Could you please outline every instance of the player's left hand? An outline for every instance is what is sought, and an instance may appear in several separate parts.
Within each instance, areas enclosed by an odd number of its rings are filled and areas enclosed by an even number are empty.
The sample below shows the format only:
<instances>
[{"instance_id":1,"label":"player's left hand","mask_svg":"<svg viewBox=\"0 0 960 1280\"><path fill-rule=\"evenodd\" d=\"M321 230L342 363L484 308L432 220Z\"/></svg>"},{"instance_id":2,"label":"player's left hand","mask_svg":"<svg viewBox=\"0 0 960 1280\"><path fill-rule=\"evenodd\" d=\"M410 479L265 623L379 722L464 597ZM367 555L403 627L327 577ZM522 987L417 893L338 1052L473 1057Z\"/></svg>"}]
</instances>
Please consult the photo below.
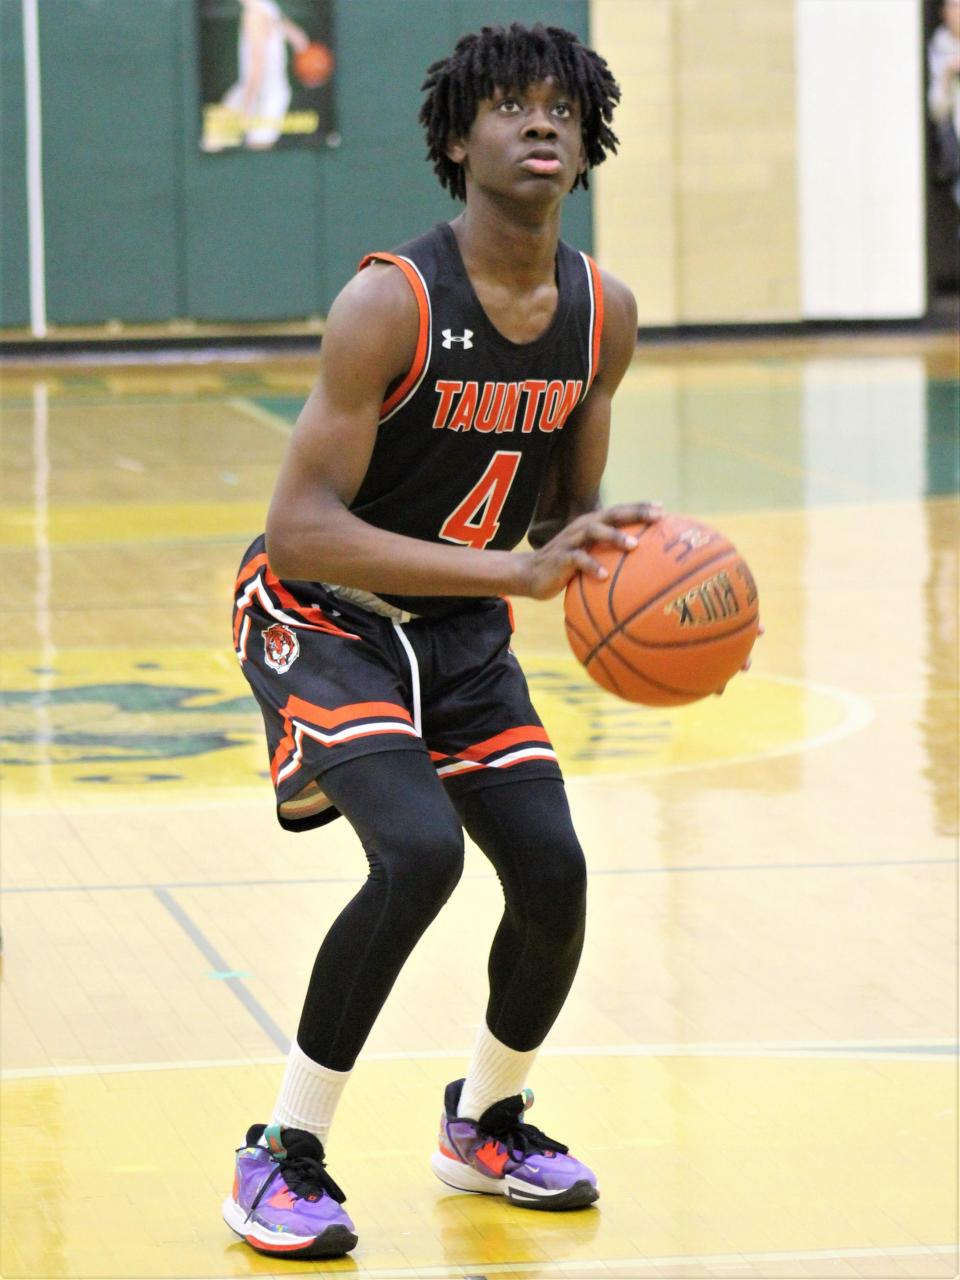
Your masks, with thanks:
<instances>
[{"instance_id":1,"label":"player's left hand","mask_svg":"<svg viewBox=\"0 0 960 1280\"><path fill-rule=\"evenodd\" d=\"M602 510L588 512L573 519L551 539L532 553L522 553L517 557L522 573L522 582L513 594L525 595L538 600L546 600L559 593L578 570L599 579L607 578L608 572L589 552L594 545L610 545L627 550L636 545L636 539L622 530L623 525L653 523L661 518L663 511L660 503L644 502L619 505Z\"/></svg>"},{"instance_id":2,"label":"player's left hand","mask_svg":"<svg viewBox=\"0 0 960 1280\"><path fill-rule=\"evenodd\" d=\"M752 650L751 654L747 656L742 668L743 671L747 671L751 668L752 662ZM758 623L757 640L765 634L765 627L762 623Z\"/></svg>"},{"instance_id":3,"label":"player's left hand","mask_svg":"<svg viewBox=\"0 0 960 1280\"><path fill-rule=\"evenodd\" d=\"M746 659L741 669L744 672L749 671L752 665L752 652ZM757 637L758 640L765 632L765 628L761 622L758 626ZM726 685L716 691L715 696L721 696L725 690Z\"/></svg>"}]
</instances>

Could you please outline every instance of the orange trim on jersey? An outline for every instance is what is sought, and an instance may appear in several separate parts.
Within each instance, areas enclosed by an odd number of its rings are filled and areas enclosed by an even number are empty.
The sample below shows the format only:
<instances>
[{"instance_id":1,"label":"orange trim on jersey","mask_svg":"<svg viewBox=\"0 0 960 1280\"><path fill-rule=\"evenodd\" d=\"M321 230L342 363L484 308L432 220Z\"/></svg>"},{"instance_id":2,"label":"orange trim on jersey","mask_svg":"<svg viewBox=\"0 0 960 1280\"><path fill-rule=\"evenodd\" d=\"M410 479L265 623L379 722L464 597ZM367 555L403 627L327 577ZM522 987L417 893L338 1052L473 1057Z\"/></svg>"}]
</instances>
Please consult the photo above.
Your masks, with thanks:
<instances>
[{"instance_id":1,"label":"orange trim on jersey","mask_svg":"<svg viewBox=\"0 0 960 1280\"><path fill-rule=\"evenodd\" d=\"M594 297L594 316L592 340L592 376L591 381L596 378L598 368L604 316L603 286L599 269L593 259L589 255L585 255L589 267L593 283Z\"/></svg>"},{"instance_id":2,"label":"orange trim on jersey","mask_svg":"<svg viewBox=\"0 0 960 1280\"><path fill-rule=\"evenodd\" d=\"M541 726L520 726L503 732L456 753L439 753L430 751L431 759L443 759L447 758L480 763L490 755L521 743L540 742L550 745L550 738Z\"/></svg>"},{"instance_id":3,"label":"orange trim on jersey","mask_svg":"<svg viewBox=\"0 0 960 1280\"><path fill-rule=\"evenodd\" d=\"M474 745L457 754L457 758L468 760L480 760L494 753L524 742L540 742L550 744L549 736L541 726L526 725L510 729Z\"/></svg>"},{"instance_id":4,"label":"orange trim on jersey","mask_svg":"<svg viewBox=\"0 0 960 1280\"><path fill-rule=\"evenodd\" d=\"M402 271L413 291L418 307L418 335L414 358L408 371L401 382L383 402L380 413L383 418L400 404L416 384L424 369L429 342L430 310L427 292L417 270L401 257L387 252L375 252L365 256L359 264L358 272L374 261L384 261L396 266Z\"/></svg>"},{"instance_id":5,"label":"orange trim on jersey","mask_svg":"<svg viewBox=\"0 0 960 1280\"><path fill-rule=\"evenodd\" d=\"M379 701L344 705L334 709L326 708L292 695L288 700L281 712L285 719L290 719L295 715L318 727L330 729L348 721L385 715L413 724L411 715L402 705Z\"/></svg>"},{"instance_id":6,"label":"orange trim on jersey","mask_svg":"<svg viewBox=\"0 0 960 1280\"><path fill-rule=\"evenodd\" d=\"M301 604L268 568L266 576L266 585L276 596L282 605L291 612L298 614L314 629L349 638L358 639L359 637L340 628L330 621L318 606L309 606Z\"/></svg>"},{"instance_id":7,"label":"orange trim on jersey","mask_svg":"<svg viewBox=\"0 0 960 1280\"><path fill-rule=\"evenodd\" d=\"M515 617L511 599L506 596L500 596L507 608L509 624L511 634L515 633L516 628L515 621Z\"/></svg>"},{"instance_id":8,"label":"orange trim on jersey","mask_svg":"<svg viewBox=\"0 0 960 1280\"><path fill-rule=\"evenodd\" d=\"M496 761L489 764L471 762L448 772L445 768L437 770L441 780L445 782L449 779L458 779L472 773L486 771L496 768L510 768L536 760L545 760L554 763L558 763L556 753L552 750L545 750L524 754L522 758L512 761L508 765L503 765Z\"/></svg>"},{"instance_id":9,"label":"orange trim on jersey","mask_svg":"<svg viewBox=\"0 0 960 1280\"><path fill-rule=\"evenodd\" d=\"M298 748L292 737L289 740L285 738L279 746L270 766L273 781L276 786L280 772L286 765L291 756ZM401 726L387 727L381 725L364 730L359 729L349 734L345 741L353 742L366 737L399 734L410 736L409 731ZM283 781L295 775L302 766L302 757L285 775ZM326 750L341 744L333 743L321 743ZM289 742L283 755L280 755L280 748Z\"/></svg>"},{"instance_id":10,"label":"orange trim on jersey","mask_svg":"<svg viewBox=\"0 0 960 1280\"><path fill-rule=\"evenodd\" d=\"M329 709L309 702L294 695L290 697L280 713L286 726L286 732L278 744L270 763L271 774L275 783L279 772L296 749L293 730L293 721L295 716L308 723L324 729L330 729L349 721L378 716L387 716L394 720L400 720L412 726L412 716L402 705L385 702L369 702L344 705L335 709ZM392 731L381 726L366 732L360 730L354 737L367 736L377 733L387 733Z\"/></svg>"},{"instance_id":11,"label":"orange trim on jersey","mask_svg":"<svg viewBox=\"0 0 960 1280\"><path fill-rule=\"evenodd\" d=\"M258 554L241 567L234 586L234 591L238 590L249 578L253 577L260 568L265 566L269 569L268 555L263 552Z\"/></svg>"},{"instance_id":12,"label":"orange trim on jersey","mask_svg":"<svg viewBox=\"0 0 960 1280\"><path fill-rule=\"evenodd\" d=\"M305 628L353 639L360 639L356 635L336 626L318 606L308 606L300 604L270 569L267 553L259 553L241 567L234 589L236 594L263 570L265 586L285 608L288 613L298 614L304 621ZM251 601L247 598L239 603L234 618L234 647L239 647L243 618Z\"/></svg>"}]
</instances>

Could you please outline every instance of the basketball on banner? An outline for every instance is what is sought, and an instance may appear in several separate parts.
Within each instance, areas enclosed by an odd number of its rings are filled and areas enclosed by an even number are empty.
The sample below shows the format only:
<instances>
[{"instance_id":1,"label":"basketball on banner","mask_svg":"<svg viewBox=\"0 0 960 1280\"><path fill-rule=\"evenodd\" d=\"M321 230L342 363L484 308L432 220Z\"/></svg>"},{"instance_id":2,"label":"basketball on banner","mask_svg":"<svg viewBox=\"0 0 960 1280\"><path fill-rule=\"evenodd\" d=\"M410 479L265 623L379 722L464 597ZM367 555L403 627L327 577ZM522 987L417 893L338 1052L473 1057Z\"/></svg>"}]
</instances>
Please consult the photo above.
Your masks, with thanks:
<instances>
[{"instance_id":1,"label":"basketball on banner","mask_svg":"<svg viewBox=\"0 0 960 1280\"><path fill-rule=\"evenodd\" d=\"M199 56L202 121L201 148L209 153L233 149L272 150L300 146L334 145L340 140L335 130L334 85L336 62L333 46L333 0L198 0L200 44Z\"/></svg>"}]
</instances>

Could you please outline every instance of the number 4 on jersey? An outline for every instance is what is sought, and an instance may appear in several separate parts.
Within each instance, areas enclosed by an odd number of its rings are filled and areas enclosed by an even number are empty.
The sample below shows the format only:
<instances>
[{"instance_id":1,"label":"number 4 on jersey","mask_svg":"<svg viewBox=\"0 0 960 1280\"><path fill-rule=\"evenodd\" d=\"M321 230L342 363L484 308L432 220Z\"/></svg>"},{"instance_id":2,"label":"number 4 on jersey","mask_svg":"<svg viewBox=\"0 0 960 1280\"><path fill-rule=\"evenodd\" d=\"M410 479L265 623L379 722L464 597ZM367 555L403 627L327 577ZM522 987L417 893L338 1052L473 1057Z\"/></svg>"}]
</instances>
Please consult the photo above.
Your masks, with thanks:
<instances>
[{"instance_id":1,"label":"number 4 on jersey","mask_svg":"<svg viewBox=\"0 0 960 1280\"><path fill-rule=\"evenodd\" d=\"M454 511L445 519L439 535L445 540L479 549L486 547L496 534L499 527L499 518L516 475L521 457L521 452L499 450L494 455L480 479Z\"/></svg>"}]
</instances>

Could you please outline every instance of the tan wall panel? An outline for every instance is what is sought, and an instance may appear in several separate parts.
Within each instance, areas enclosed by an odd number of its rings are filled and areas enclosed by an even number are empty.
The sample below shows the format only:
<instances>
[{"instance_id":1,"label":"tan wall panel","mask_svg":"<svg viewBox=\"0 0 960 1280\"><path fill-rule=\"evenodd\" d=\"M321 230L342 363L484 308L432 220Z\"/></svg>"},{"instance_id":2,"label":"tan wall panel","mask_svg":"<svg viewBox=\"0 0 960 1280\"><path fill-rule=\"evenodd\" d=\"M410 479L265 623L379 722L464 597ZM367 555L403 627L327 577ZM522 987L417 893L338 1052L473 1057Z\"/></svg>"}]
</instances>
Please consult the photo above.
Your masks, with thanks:
<instances>
[{"instance_id":1,"label":"tan wall panel","mask_svg":"<svg viewBox=\"0 0 960 1280\"><path fill-rule=\"evenodd\" d=\"M621 141L620 151L593 174L595 245L599 263L626 281L636 294L640 325L669 325L677 321L673 154L673 103L672 0L593 0L591 12L592 43L607 59L624 92L614 125Z\"/></svg>"},{"instance_id":2,"label":"tan wall panel","mask_svg":"<svg viewBox=\"0 0 960 1280\"><path fill-rule=\"evenodd\" d=\"M795 145L795 0L592 0L592 41L608 60L624 91L615 126L622 142L620 154L594 174L596 247L601 263L630 284L637 296L640 325L798 319L800 315Z\"/></svg>"},{"instance_id":3,"label":"tan wall panel","mask_svg":"<svg viewBox=\"0 0 960 1280\"><path fill-rule=\"evenodd\" d=\"M677 70L675 103L678 287L679 312L683 322L798 319L800 315L797 245L796 188L793 139L795 135L794 0L673 0L674 44Z\"/></svg>"}]
</instances>

